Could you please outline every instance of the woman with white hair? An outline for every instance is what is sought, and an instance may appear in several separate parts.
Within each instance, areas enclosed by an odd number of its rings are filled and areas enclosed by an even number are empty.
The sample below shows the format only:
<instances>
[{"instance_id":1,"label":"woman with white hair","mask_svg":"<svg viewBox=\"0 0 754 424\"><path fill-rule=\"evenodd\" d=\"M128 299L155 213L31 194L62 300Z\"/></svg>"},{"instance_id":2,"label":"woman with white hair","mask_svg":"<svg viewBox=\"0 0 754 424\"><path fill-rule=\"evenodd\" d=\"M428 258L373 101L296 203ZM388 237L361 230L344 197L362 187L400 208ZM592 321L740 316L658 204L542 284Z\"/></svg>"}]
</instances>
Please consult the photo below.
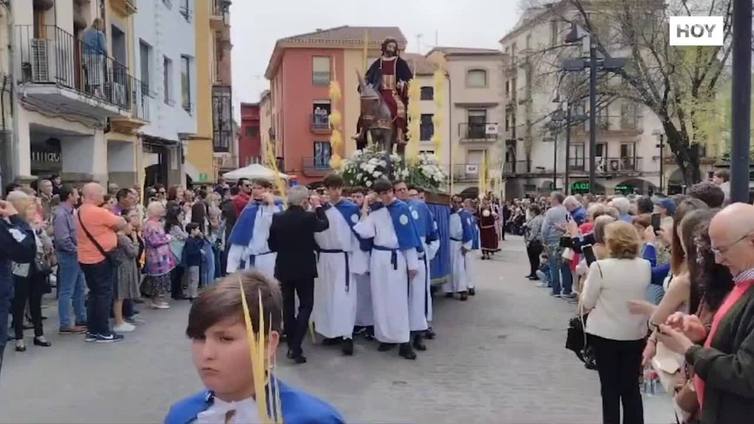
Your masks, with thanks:
<instances>
[{"instance_id":1,"label":"woman with white hair","mask_svg":"<svg viewBox=\"0 0 754 424\"><path fill-rule=\"evenodd\" d=\"M631 202L625 197L616 197L608 204L618 210L619 216L619 220L629 223L632 223L633 219L629 212L631 208Z\"/></svg>"},{"instance_id":2,"label":"woman with white hair","mask_svg":"<svg viewBox=\"0 0 754 424\"><path fill-rule=\"evenodd\" d=\"M147 220L144 226L143 233L146 261L144 269L146 294L152 298L151 306L156 309L169 309L166 299L171 287L170 273L176 266L176 259L170 247L171 236L166 234L161 220L166 214L165 207L158 201L152 201L147 208Z\"/></svg>"}]
</instances>

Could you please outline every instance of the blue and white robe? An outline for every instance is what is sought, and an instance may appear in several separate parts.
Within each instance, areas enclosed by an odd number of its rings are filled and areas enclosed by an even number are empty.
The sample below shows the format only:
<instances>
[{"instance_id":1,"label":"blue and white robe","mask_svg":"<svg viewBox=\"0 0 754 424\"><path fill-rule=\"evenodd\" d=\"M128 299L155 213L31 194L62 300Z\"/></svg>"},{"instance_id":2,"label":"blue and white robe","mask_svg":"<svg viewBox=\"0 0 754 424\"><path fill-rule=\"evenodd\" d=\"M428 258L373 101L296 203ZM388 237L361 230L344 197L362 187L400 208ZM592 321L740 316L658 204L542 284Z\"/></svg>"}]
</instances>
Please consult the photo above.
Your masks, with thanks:
<instances>
[{"instance_id":1,"label":"blue and white robe","mask_svg":"<svg viewBox=\"0 0 754 424\"><path fill-rule=\"evenodd\" d=\"M424 253L419 255L419 266L417 275L411 281L409 296L409 314L411 331L422 331L427 330L432 318L432 300L430 290L430 263L439 249L440 244L438 236L437 225L431 212L425 203L420 200L409 200L408 203L417 232L423 246Z\"/></svg>"},{"instance_id":2,"label":"blue and white robe","mask_svg":"<svg viewBox=\"0 0 754 424\"><path fill-rule=\"evenodd\" d=\"M272 218L274 214L283 210L283 205L277 201L274 205L269 205L258 202L251 202L241 213L232 231L228 241L230 245L226 271L231 274L239 269L255 269L270 278L274 278L274 272L276 257L276 253L270 251L268 244L269 231L272 223Z\"/></svg>"}]
</instances>

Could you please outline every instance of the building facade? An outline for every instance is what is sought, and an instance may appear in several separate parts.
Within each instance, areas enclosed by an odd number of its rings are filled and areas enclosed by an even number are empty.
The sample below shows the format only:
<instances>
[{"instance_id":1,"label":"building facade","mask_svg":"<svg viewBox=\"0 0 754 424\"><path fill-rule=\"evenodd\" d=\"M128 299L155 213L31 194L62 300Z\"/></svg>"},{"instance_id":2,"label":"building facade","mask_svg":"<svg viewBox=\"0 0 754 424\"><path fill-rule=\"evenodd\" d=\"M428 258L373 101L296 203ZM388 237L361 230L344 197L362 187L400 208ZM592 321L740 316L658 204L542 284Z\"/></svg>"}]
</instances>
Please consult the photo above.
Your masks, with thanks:
<instances>
[{"instance_id":1,"label":"building facade","mask_svg":"<svg viewBox=\"0 0 754 424\"><path fill-rule=\"evenodd\" d=\"M503 56L500 51L492 49L436 47L427 54L429 60L438 63L445 63L447 74L447 95L449 112L446 116L449 124L447 142L449 149L446 155L441 155L442 162L447 163L451 179L449 188L452 193L459 193L469 189L468 194L478 193L480 184L484 184L484 190L497 191L494 183L500 179L502 140L499 129L504 116L504 106Z\"/></svg>"},{"instance_id":2,"label":"building facade","mask_svg":"<svg viewBox=\"0 0 754 424\"><path fill-rule=\"evenodd\" d=\"M181 1L157 0L149 2L141 1L135 19L135 34L134 44L139 47L136 56L136 67L139 71L144 89L151 94L148 103L150 122L141 129L143 156L139 169L144 169L144 184L151 185L159 182L167 185L186 184L186 174L194 176L203 170L185 159L186 153L197 131L197 112L196 103L197 93L196 60L193 15L193 0Z\"/></svg>"},{"instance_id":3,"label":"building facade","mask_svg":"<svg viewBox=\"0 0 754 424\"><path fill-rule=\"evenodd\" d=\"M137 183L138 141L133 132L149 120L144 105L146 94L141 91L141 84L132 72L133 46L129 39L133 31L133 16L137 9L133 1L123 0L32 0L15 0L11 2L13 46L9 69L11 74L4 85L15 86L13 101L14 115L11 122L5 121L6 136L14 141L6 144L5 152L10 160L3 172L5 178L26 181L55 174L70 182L94 180L104 183L111 181L121 184ZM105 48L95 50L81 40L95 18L100 18L105 39Z\"/></svg>"},{"instance_id":4,"label":"building facade","mask_svg":"<svg viewBox=\"0 0 754 424\"><path fill-rule=\"evenodd\" d=\"M344 135L344 145L338 154L342 157L349 157L355 150L355 143L350 138L355 133L360 110L360 98L356 89L358 85L357 73L364 73L366 64L380 56L380 46L385 38L391 37L397 40L401 49L405 48L406 40L399 28L391 27L354 27L344 26L285 38L277 41L265 75L270 80L271 92L270 98L271 122L270 142L274 143L277 156L282 158L282 171L290 175L295 175L299 182L306 184L317 182L332 171L329 164L331 155L329 115L334 106L342 113L342 131ZM331 105L328 87L331 81L337 81L341 87L342 98L338 105ZM363 56L366 39L367 58Z\"/></svg>"},{"instance_id":5,"label":"building facade","mask_svg":"<svg viewBox=\"0 0 754 424\"><path fill-rule=\"evenodd\" d=\"M243 167L253 163L262 163L265 158L261 149L260 116L260 103L241 103L241 122L238 140L238 146L239 166Z\"/></svg>"}]
</instances>

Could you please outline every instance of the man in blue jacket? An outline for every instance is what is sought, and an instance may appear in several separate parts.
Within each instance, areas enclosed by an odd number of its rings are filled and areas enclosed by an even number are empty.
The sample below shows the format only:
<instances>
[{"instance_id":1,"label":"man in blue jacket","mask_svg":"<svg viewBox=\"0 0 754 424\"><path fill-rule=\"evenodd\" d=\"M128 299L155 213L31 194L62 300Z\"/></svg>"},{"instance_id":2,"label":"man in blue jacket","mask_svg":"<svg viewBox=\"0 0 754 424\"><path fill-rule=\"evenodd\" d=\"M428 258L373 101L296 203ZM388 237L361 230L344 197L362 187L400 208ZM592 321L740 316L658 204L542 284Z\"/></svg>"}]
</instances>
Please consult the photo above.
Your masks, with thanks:
<instances>
[{"instance_id":1,"label":"man in blue jacket","mask_svg":"<svg viewBox=\"0 0 754 424\"><path fill-rule=\"evenodd\" d=\"M8 202L0 200L0 372L2 367L4 349L7 340L8 322L10 303L13 297L13 281L11 271L11 261L27 263L32 261L36 253L36 244L33 232L26 222L20 218L15 208Z\"/></svg>"}]
</instances>

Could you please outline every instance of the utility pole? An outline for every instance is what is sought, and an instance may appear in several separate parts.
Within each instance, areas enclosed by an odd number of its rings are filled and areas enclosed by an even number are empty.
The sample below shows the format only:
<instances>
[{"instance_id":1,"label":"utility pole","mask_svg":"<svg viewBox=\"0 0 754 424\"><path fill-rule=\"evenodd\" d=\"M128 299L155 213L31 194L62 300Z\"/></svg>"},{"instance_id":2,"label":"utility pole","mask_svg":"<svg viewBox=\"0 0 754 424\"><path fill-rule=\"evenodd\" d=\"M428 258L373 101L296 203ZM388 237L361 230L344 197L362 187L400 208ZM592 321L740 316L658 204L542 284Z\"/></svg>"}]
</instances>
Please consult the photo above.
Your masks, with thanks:
<instances>
[{"instance_id":1,"label":"utility pole","mask_svg":"<svg viewBox=\"0 0 754 424\"><path fill-rule=\"evenodd\" d=\"M589 49L590 53L589 60L589 102L590 106L589 117L589 129L590 133L589 146L589 189L591 193L595 193L596 183L595 171L596 171L595 159L596 149L596 112L597 70L596 49L592 34L589 34Z\"/></svg>"},{"instance_id":2,"label":"utility pole","mask_svg":"<svg viewBox=\"0 0 754 424\"><path fill-rule=\"evenodd\" d=\"M566 112L566 129L565 152L565 160L564 183L564 191L566 195L570 194L569 178L570 156L571 123L571 104L569 99L566 104L567 109Z\"/></svg>"},{"instance_id":3,"label":"utility pole","mask_svg":"<svg viewBox=\"0 0 754 424\"><path fill-rule=\"evenodd\" d=\"M730 197L732 202L742 202L749 203L749 149L751 125L750 121L751 101L751 42L752 16L752 0L734 0L732 13L733 25L733 43L732 47L733 61L732 84L732 142L730 159L731 167L731 182Z\"/></svg>"},{"instance_id":4,"label":"utility pole","mask_svg":"<svg viewBox=\"0 0 754 424\"><path fill-rule=\"evenodd\" d=\"M558 135L557 130L554 130L554 135L553 141L554 145L553 150L554 154L553 159L553 191L557 191L557 139Z\"/></svg>"}]
</instances>

